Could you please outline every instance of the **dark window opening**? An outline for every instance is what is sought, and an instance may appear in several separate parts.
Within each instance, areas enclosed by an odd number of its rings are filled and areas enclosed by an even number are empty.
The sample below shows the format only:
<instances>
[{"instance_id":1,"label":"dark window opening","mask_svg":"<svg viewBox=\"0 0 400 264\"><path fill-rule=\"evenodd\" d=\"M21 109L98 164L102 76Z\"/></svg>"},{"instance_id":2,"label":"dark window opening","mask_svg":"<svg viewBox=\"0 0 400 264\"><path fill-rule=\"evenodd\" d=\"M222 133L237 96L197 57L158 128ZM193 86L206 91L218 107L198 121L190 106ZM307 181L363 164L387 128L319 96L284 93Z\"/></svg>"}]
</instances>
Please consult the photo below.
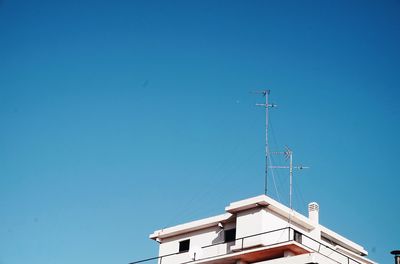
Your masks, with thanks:
<instances>
[{"instance_id":1,"label":"dark window opening","mask_svg":"<svg viewBox=\"0 0 400 264\"><path fill-rule=\"evenodd\" d=\"M236 228L234 228L232 229L224 230L224 242L230 242L235 241L236 237Z\"/></svg>"},{"instance_id":2,"label":"dark window opening","mask_svg":"<svg viewBox=\"0 0 400 264\"><path fill-rule=\"evenodd\" d=\"M190 245L190 240L188 239L186 240L180 241L179 244L179 253L189 251Z\"/></svg>"},{"instance_id":3,"label":"dark window opening","mask_svg":"<svg viewBox=\"0 0 400 264\"><path fill-rule=\"evenodd\" d=\"M294 241L295 241L301 244L302 242L302 234L300 232L296 231L294 231Z\"/></svg>"}]
</instances>

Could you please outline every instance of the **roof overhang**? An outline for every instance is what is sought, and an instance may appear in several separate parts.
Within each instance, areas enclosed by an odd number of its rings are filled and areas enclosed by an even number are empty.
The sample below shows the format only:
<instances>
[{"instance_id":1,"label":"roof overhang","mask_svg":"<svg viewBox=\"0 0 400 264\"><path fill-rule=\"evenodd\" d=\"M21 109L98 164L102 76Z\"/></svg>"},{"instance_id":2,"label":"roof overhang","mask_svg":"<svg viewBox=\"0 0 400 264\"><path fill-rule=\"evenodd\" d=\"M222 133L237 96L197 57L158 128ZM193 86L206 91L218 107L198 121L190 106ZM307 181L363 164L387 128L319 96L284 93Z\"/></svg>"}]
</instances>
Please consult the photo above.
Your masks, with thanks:
<instances>
[{"instance_id":1,"label":"roof overhang","mask_svg":"<svg viewBox=\"0 0 400 264\"><path fill-rule=\"evenodd\" d=\"M368 252L361 246L351 241L344 237L329 229L325 227L320 225L321 232L321 236L322 236L328 239L337 244L343 248L346 248L363 256L369 255L368 254Z\"/></svg>"},{"instance_id":2,"label":"roof overhang","mask_svg":"<svg viewBox=\"0 0 400 264\"><path fill-rule=\"evenodd\" d=\"M356 259L366 263L373 264L377 264L377 263L365 257L354 253L354 252L342 247L336 244L335 249L340 252L348 255Z\"/></svg>"},{"instance_id":3,"label":"roof overhang","mask_svg":"<svg viewBox=\"0 0 400 264\"><path fill-rule=\"evenodd\" d=\"M223 223L227 221L233 215L230 213L226 213L224 214L215 216L195 221L190 222L183 224L167 228L155 231L155 232L148 237L151 239L161 239L181 234L195 231L218 225L218 223Z\"/></svg>"}]
</instances>

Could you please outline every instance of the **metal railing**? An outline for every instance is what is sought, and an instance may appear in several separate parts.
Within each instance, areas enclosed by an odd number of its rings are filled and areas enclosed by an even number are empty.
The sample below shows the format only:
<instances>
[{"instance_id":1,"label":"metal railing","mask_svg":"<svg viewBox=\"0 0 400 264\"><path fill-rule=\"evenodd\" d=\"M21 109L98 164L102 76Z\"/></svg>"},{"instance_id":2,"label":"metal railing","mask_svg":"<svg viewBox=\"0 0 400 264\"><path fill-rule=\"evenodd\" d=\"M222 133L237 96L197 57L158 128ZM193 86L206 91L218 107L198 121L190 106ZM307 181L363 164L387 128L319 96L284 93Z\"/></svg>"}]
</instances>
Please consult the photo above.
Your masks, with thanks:
<instances>
[{"instance_id":1,"label":"metal railing","mask_svg":"<svg viewBox=\"0 0 400 264\"><path fill-rule=\"evenodd\" d=\"M179 252L132 262L128 264L144 263L148 264L152 263L156 264L186 264L201 260L205 260L214 258L226 256L249 249L275 246L293 241L299 243L312 252L316 252L333 261L340 264L360 264L362 263L340 252L328 245L322 243L296 229L289 227L283 228L238 238L230 242L223 242L207 245L193 251Z\"/></svg>"}]
</instances>

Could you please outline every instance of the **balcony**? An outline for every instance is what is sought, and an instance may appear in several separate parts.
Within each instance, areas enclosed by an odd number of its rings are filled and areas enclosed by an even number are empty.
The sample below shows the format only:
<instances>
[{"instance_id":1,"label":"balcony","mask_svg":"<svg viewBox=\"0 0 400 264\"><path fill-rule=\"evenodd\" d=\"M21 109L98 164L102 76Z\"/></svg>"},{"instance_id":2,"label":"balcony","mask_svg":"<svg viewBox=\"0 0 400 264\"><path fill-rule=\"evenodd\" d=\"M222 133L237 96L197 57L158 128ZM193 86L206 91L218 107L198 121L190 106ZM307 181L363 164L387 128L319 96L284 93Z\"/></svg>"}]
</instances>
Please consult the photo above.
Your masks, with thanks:
<instances>
[{"instance_id":1,"label":"balcony","mask_svg":"<svg viewBox=\"0 0 400 264\"><path fill-rule=\"evenodd\" d=\"M290 227L284 228L239 238L231 242L214 244L192 249L187 252L177 253L136 261L128 264L139 264L137 263L149 264L233 264L240 260L251 263L276 259L284 257L288 254L295 256L310 253L316 253L326 259L328 263L355 264L360 264L362 263L338 251L325 243L316 240Z\"/></svg>"}]
</instances>

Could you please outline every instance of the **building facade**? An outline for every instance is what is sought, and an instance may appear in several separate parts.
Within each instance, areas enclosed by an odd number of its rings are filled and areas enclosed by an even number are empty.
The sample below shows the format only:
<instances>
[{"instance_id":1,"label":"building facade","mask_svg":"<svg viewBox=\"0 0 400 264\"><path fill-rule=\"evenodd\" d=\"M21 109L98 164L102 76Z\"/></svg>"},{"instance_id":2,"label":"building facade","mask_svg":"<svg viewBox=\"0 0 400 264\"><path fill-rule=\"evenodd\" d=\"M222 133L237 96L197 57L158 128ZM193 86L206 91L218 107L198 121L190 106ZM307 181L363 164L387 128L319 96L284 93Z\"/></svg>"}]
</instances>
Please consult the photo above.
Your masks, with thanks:
<instances>
[{"instance_id":1,"label":"building facade","mask_svg":"<svg viewBox=\"0 0 400 264\"><path fill-rule=\"evenodd\" d=\"M234 202L225 208L225 213L223 214L156 231L149 237L159 243L159 256L148 260L140 261L162 264L204 263L211 264L248 264L252 263L261 264L297 263L356 264L371 264L375 263L367 258L367 251L361 246L319 224L319 207L317 203L308 204L309 216L305 217L265 195Z\"/></svg>"}]
</instances>

